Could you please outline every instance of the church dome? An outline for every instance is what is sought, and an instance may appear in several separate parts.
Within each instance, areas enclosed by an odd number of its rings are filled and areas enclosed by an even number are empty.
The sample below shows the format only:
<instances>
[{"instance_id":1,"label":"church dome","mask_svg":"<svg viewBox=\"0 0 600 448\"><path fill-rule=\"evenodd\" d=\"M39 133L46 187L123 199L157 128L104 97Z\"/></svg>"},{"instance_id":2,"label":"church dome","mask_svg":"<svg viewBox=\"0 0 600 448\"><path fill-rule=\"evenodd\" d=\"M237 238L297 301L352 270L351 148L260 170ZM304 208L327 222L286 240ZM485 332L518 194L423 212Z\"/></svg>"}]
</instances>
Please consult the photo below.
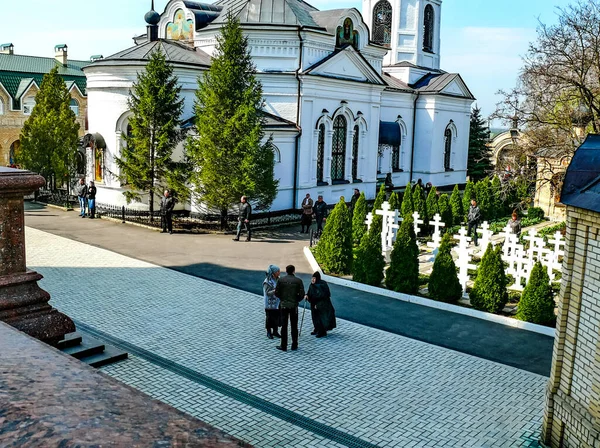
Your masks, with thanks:
<instances>
[{"instance_id":1,"label":"church dome","mask_svg":"<svg viewBox=\"0 0 600 448\"><path fill-rule=\"evenodd\" d=\"M160 19L160 14L153 10L151 10L145 14L144 18L147 24L152 25L156 25L159 23Z\"/></svg>"}]
</instances>

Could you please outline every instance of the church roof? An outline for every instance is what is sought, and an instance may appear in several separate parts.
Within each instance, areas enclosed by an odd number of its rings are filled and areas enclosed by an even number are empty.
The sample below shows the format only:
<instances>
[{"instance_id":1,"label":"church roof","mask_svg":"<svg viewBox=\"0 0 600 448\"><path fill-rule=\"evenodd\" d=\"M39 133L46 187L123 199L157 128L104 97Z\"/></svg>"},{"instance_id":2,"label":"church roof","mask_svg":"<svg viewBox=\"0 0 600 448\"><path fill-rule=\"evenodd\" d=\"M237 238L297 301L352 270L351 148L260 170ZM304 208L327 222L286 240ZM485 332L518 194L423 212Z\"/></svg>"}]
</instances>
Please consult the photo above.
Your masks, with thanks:
<instances>
[{"instance_id":1,"label":"church roof","mask_svg":"<svg viewBox=\"0 0 600 448\"><path fill-rule=\"evenodd\" d=\"M457 81L466 91L466 97L474 100L475 98L462 79L459 74L445 73L442 74L432 73L427 74L409 87L411 87L421 93L430 94L440 94L442 93L450 95L449 93L443 92L445 88L449 86L453 81Z\"/></svg>"},{"instance_id":2,"label":"church roof","mask_svg":"<svg viewBox=\"0 0 600 448\"><path fill-rule=\"evenodd\" d=\"M261 24L282 25L305 26L318 28L319 26L312 17L310 12L319 11L309 4L301 0L218 0L213 4L223 8L220 15L213 23L221 23L225 22L228 13L239 19L242 24Z\"/></svg>"},{"instance_id":3,"label":"church roof","mask_svg":"<svg viewBox=\"0 0 600 448\"><path fill-rule=\"evenodd\" d=\"M211 62L211 58L208 54L201 50L192 48L182 43L175 41L163 39L144 43L127 49L103 59L97 60L89 66L112 65L125 65L135 61L148 61L153 52L159 50L165 55L167 62L172 63L199 66L210 66Z\"/></svg>"},{"instance_id":4,"label":"church roof","mask_svg":"<svg viewBox=\"0 0 600 448\"><path fill-rule=\"evenodd\" d=\"M567 170L563 185L561 197L561 203L572 206L600 213L600 135L594 134L590 134L581 146L577 149Z\"/></svg>"},{"instance_id":5,"label":"church roof","mask_svg":"<svg viewBox=\"0 0 600 448\"><path fill-rule=\"evenodd\" d=\"M311 16L317 24L321 27L326 29L328 33L334 34L336 33L337 27L341 17L347 16L349 11L356 8L346 8L344 9L338 9L321 11L315 10L310 13Z\"/></svg>"},{"instance_id":6,"label":"church roof","mask_svg":"<svg viewBox=\"0 0 600 448\"><path fill-rule=\"evenodd\" d=\"M383 79L387 85L389 89L404 91L411 92L415 91L407 84L385 72L383 72Z\"/></svg>"}]
</instances>

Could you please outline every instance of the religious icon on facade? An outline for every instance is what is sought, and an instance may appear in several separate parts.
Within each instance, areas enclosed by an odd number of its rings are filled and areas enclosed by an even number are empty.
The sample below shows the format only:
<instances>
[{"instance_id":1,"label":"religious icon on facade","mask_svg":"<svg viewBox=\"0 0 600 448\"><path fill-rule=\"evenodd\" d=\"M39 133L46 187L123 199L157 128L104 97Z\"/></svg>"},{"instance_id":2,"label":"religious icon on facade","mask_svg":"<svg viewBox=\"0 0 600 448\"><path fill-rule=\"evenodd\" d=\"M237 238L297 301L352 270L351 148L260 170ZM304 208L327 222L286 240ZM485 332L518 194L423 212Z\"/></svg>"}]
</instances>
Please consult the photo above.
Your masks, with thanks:
<instances>
[{"instance_id":1,"label":"religious icon on facade","mask_svg":"<svg viewBox=\"0 0 600 448\"><path fill-rule=\"evenodd\" d=\"M193 20L190 19L186 20L184 11L182 9L178 9L174 15L173 21L168 23L166 27L166 38L173 40L193 40Z\"/></svg>"},{"instance_id":2,"label":"religious icon on facade","mask_svg":"<svg viewBox=\"0 0 600 448\"><path fill-rule=\"evenodd\" d=\"M358 33L353 27L353 23L350 18L346 18L343 23L343 26L338 27L336 35L337 36L336 43L336 47L341 47L347 45L352 45L356 49L358 49L359 37Z\"/></svg>"}]
</instances>

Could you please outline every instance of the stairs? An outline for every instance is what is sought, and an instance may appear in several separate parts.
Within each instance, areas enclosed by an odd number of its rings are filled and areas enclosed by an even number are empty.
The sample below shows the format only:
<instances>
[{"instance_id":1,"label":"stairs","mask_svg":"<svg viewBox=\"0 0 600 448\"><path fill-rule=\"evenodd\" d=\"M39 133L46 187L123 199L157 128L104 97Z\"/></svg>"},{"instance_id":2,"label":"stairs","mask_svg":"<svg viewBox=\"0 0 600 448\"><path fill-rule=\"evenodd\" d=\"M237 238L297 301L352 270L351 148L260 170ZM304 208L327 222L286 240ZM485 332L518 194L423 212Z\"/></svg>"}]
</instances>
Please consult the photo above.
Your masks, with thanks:
<instances>
[{"instance_id":1,"label":"stairs","mask_svg":"<svg viewBox=\"0 0 600 448\"><path fill-rule=\"evenodd\" d=\"M58 343L57 348L64 353L82 361L91 366L96 368L122 360L127 359L128 355L127 353L109 345L106 345L97 339L87 336L83 336L77 332L66 334L64 339Z\"/></svg>"}]
</instances>

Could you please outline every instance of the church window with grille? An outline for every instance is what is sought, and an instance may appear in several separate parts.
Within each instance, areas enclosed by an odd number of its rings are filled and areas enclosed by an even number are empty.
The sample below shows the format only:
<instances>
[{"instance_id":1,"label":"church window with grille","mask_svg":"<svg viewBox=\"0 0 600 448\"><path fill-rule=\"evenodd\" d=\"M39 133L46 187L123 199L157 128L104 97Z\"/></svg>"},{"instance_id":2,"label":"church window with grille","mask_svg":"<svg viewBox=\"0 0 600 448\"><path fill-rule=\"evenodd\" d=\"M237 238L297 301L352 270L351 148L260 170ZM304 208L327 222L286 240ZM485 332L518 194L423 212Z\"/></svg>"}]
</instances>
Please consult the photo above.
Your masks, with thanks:
<instances>
[{"instance_id":1,"label":"church window with grille","mask_svg":"<svg viewBox=\"0 0 600 448\"><path fill-rule=\"evenodd\" d=\"M352 163L352 176L353 180L358 179L358 170L359 148L359 127L355 125L354 130L353 141L352 158L353 156Z\"/></svg>"},{"instance_id":2,"label":"church window with grille","mask_svg":"<svg viewBox=\"0 0 600 448\"><path fill-rule=\"evenodd\" d=\"M451 171L451 161L452 139L452 132L450 129L446 129L445 134L445 140L444 163L444 167L446 171Z\"/></svg>"},{"instance_id":3,"label":"church window with grille","mask_svg":"<svg viewBox=\"0 0 600 448\"><path fill-rule=\"evenodd\" d=\"M433 47L434 37L434 11L432 6L429 4L425 7L424 14L424 34L423 49L424 51L433 53L434 49Z\"/></svg>"},{"instance_id":4,"label":"church window with grille","mask_svg":"<svg viewBox=\"0 0 600 448\"><path fill-rule=\"evenodd\" d=\"M324 157L325 135L325 127L323 123L319 127L318 139L317 158L317 182L323 182L324 172Z\"/></svg>"},{"instance_id":5,"label":"church window with grille","mask_svg":"<svg viewBox=\"0 0 600 448\"><path fill-rule=\"evenodd\" d=\"M402 171L401 168L400 151L400 147L399 145L395 145L391 147L392 161L392 170L396 172Z\"/></svg>"},{"instance_id":6,"label":"church window with grille","mask_svg":"<svg viewBox=\"0 0 600 448\"><path fill-rule=\"evenodd\" d=\"M333 125L332 152L332 156L331 177L333 181L337 181L344 180L345 167L346 145L347 123L346 118L340 115L335 118Z\"/></svg>"},{"instance_id":7,"label":"church window with grille","mask_svg":"<svg viewBox=\"0 0 600 448\"><path fill-rule=\"evenodd\" d=\"M386 0L380 0L375 6L373 10L373 27L372 40L376 43L387 46L389 46L391 42L392 9L391 4Z\"/></svg>"}]
</instances>

